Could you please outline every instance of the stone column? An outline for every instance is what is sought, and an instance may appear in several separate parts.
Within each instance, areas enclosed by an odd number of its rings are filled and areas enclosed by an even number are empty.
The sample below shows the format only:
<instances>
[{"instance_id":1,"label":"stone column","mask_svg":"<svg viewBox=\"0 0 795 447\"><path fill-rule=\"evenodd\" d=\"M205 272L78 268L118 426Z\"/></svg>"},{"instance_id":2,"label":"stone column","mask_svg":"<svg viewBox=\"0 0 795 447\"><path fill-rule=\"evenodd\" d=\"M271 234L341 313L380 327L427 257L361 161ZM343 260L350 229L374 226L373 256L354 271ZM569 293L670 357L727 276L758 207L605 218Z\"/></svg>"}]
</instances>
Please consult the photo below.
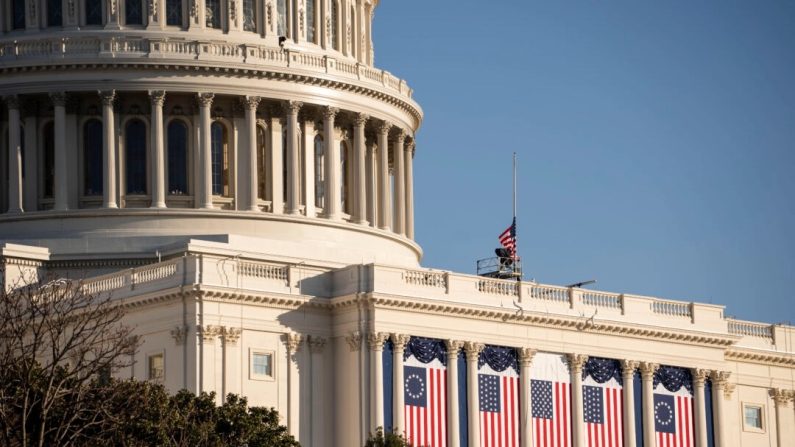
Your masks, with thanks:
<instances>
[{"instance_id":1,"label":"stone column","mask_svg":"<svg viewBox=\"0 0 795 447\"><path fill-rule=\"evenodd\" d=\"M68 176L66 134L66 94L62 92L50 93L50 98L53 104L54 118L54 189L53 193L54 197L54 210L59 211L63 211L68 209Z\"/></svg>"},{"instance_id":2,"label":"stone column","mask_svg":"<svg viewBox=\"0 0 795 447\"><path fill-rule=\"evenodd\" d=\"M248 202L244 209L250 211L259 211L258 202L258 184L259 186L257 152L258 148L257 135L257 109L260 102L261 98L257 96L246 96L243 100L244 111L246 124L246 130L248 147L246 152L248 160Z\"/></svg>"},{"instance_id":3,"label":"stone column","mask_svg":"<svg viewBox=\"0 0 795 447\"><path fill-rule=\"evenodd\" d=\"M378 127L378 194L379 228L385 230L391 230L391 207L392 207L390 186L389 181L389 171L388 142L389 132L392 126L391 123L385 121Z\"/></svg>"},{"instance_id":4,"label":"stone column","mask_svg":"<svg viewBox=\"0 0 795 447\"><path fill-rule=\"evenodd\" d=\"M729 424L726 418L725 399L725 395L730 393L730 389L731 385L728 383L731 373L727 371L713 371L711 377L712 381L713 425L714 436L715 440L714 445L721 447L727 444L726 433L723 426Z\"/></svg>"},{"instance_id":5,"label":"stone column","mask_svg":"<svg viewBox=\"0 0 795 447\"><path fill-rule=\"evenodd\" d=\"M792 424L793 412L788 407L788 402L793 399L793 395L792 391L775 388L770 390L770 395L774 401L775 405L776 421L776 445L779 447L785 447L791 445L792 439L790 434L786 428Z\"/></svg>"},{"instance_id":6,"label":"stone column","mask_svg":"<svg viewBox=\"0 0 795 447\"><path fill-rule=\"evenodd\" d=\"M324 385L324 379L327 375L323 358L323 353L326 342L326 339L312 335L308 341L311 354L312 383L311 390L312 407L311 412L312 440L312 445L319 446L326 445L326 427L325 420L330 417L325 410L326 405L325 400L326 388Z\"/></svg>"},{"instance_id":7,"label":"stone column","mask_svg":"<svg viewBox=\"0 0 795 447\"><path fill-rule=\"evenodd\" d=\"M20 133L20 120L19 101L17 95L12 95L5 98L8 110L8 136L9 134L8 146L8 213L19 213L23 212L22 192L22 151Z\"/></svg>"},{"instance_id":8,"label":"stone column","mask_svg":"<svg viewBox=\"0 0 795 447\"><path fill-rule=\"evenodd\" d=\"M405 236L405 229L406 207L404 161L404 146L406 134L404 130L400 129L394 142L393 150L394 178L395 185L394 190L395 195L394 200L395 205L394 228L395 233Z\"/></svg>"},{"instance_id":9,"label":"stone column","mask_svg":"<svg viewBox=\"0 0 795 447\"><path fill-rule=\"evenodd\" d=\"M300 145L298 123L298 113L303 104L296 101L288 101L285 105L285 113L287 117L287 171L288 175L287 184L287 206L286 213L293 215L300 213L300 182L301 178L300 161Z\"/></svg>"},{"instance_id":10,"label":"stone column","mask_svg":"<svg viewBox=\"0 0 795 447\"><path fill-rule=\"evenodd\" d=\"M467 385L468 401L468 438L471 446L478 445L480 438L479 412L478 375L478 358L485 346L480 343L466 342L465 347L467 362L467 377L468 381Z\"/></svg>"},{"instance_id":11,"label":"stone column","mask_svg":"<svg viewBox=\"0 0 795 447\"><path fill-rule=\"evenodd\" d=\"M585 447L585 442L583 434L584 421L583 408L582 371L584 364L588 361L588 356L577 354L567 354L571 377L572 391L571 396L572 418L572 445L575 447Z\"/></svg>"},{"instance_id":12,"label":"stone column","mask_svg":"<svg viewBox=\"0 0 795 447\"><path fill-rule=\"evenodd\" d=\"M404 400L404 370L403 357L406 344L410 341L410 336L401 334L392 334L391 338L393 342L393 431L398 434L405 435Z\"/></svg>"},{"instance_id":13,"label":"stone column","mask_svg":"<svg viewBox=\"0 0 795 447\"><path fill-rule=\"evenodd\" d=\"M199 93L198 98L200 110L200 130L201 160L200 179L199 183L203 188L197 192L198 199L197 202L200 208L209 209L213 209L212 196L212 157L211 124L211 108L214 97L214 93Z\"/></svg>"},{"instance_id":14,"label":"stone column","mask_svg":"<svg viewBox=\"0 0 795 447\"><path fill-rule=\"evenodd\" d=\"M324 124L325 164L325 170L326 180L324 212L326 218L334 220L340 220L341 194L341 168L339 146L336 144L334 128L335 124L335 117L339 110L332 107L326 107L323 111Z\"/></svg>"},{"instance_id":15,"label":"stone column","mask_svg":"<svg viewBox=\"0 0 795 447\"><path fill-rule=\"evenodd\" d=\"M354 223L367 225L366 208L366 177L365 154L366 150L365 141L365 126L369 118L367 114L359 113L355 116L354 125L354 138L355 170L354 181L355 185L354 190L354 208L353 219Z\"/></svg>"},{"instance_id":16,"label":"stone column","mask_svg":"<svg viewBox=\"0 0 795 447\"><path fill-rule=\"evenodd\" d=\"M377 190L375 160L376 162L375 145L374 141L368 141L366 151L366 217L371 227L377 227L378 221L376 205L376 192Z\"/></svg>"},{"instance_id":17,"label":"stone column","mask_svg":"<svg viewBox=\"0 0 795 447\"><path fill-rule=\"evenodd\" d=\"M372 425L369 431L374 432L377 427L383 427L384 423L383 392L383 364L382 353L384 344L388 336L386 333L369 333L368 338L370 349L371 389L371 397L370 401L371 407L371 419Z\"/></svg>"},{"instance_id":18,"label":"stone column","mask_svg":"<svg viewBox=\"0 0 795 447\"><path fill-rule=\"evenodd\" d=\"M316 213L315 194L316 182L315 165L315 122L311 119L307 118L304 122L304 146L305 150L304 159L304 191L305 215L309 217L315 217Z\"/></svg>"},{"instance_id":19,"label":"stone column","mask_svg":"<svg viewBox=\"0 0 795 447\"><path fill-rule=\"evenodd\" d=\"M271 173L270 171L271 197L271 211L275 214L283 214L284 210L284 190L283 175L284 151L282 134L284 131L278 107L274 107L271 112L270 135Z\"/></svg>"},{"instance_id":20,"label":"stone column","mask_svg":"<svg viewBox=\"0 0 795 447\"><path fill-rule=\"evenodd\" d=\"M648 362L642 362L640 366L642 381L643 417L643 434L644 446L656 446L654 414L653 389L653 377L660 365Z\"/></svg>"},{"instance_id":21,"label":"stone column","mask_svg":"<svg viewBox=\"0 0 795 447\"><path fill-rule=\"evenodd\" d=\"M520 445L523 447L530 447L533 445L532 426L531 376L530 370L533 358L537 351L531 348L519 348L520 380L520 392L519 396L520 402Z\"/></svg>"},{"instance_id":22,"label":"stone column","mask_svg":"<svg viewBox=\"0 0 795 447\"><path fill-rule=\"evenodd\" d=\"M151 162L152 193L151 208L165 208L165 171L164 167L165 163L163 120L163 107L165 99L165 91L149 91L151 107L151 147L152 151Z\"/></svg>"},{"instance_id":23,"label":"stone column","mask_svg":"<svg viewBox=\"0 0 795 447\"><path fill-rule=\"evenodd\" d=\"M623 398L624 442L624 447L636 447L635 407L634 402L635 398L634 393L634 371L639 367L639 362L630 360L622 360Z\"/></svg>"},{"instance_id":24,"label":"stone column","mask_svg":"<svg viewBox=\"0 0 795 447\"><path fill-rule=\"evenodd\" d=\"M39 165L39 155L38 108L36 102L30 101L22 102L21 114L22 128L27 129L21 142L24 163L22 165L23 170L22 177L22 210L35 211L38 209L38 191L40 174L38 169Z\"/></svg>"},{"instance_id":25,"label":"stone column","mask_svg":"<svg viewBox=\"0 0 795 447\"><path fill-rule=\"evenodd\" d=\"M238 344L239 339L242 332L240 328L230 327L223 327L222 331L223 337L223 384L221 398L224 399L228 393L241 394L241 353Z\"/></svg>"},{"instance_id":26,"label":"stone column","mask_svg":"<svg viewBox=\"0 0 795 447\"><path fill-rule=\"evenodd\" d=\"M302 335L294 333L290 333L286 335L286 345L289 365L288 366L288 429L290 434L297 440L299 439L300 429L300 380L298 366L298 355L303 339Z\"/></svg>"},{"instance_id":27,"label":"stone column","mask_svg":"<svg viewBox=\"0 0 795 447\"><path fill-rule=\"evenodd\" d=\"M405 217L405 235L410 239L414 239L414 199L413 176L413 159L415 148L415 143L413 139L410 144L406 145L405 150L405 190L406 194Z\"/></svg>"},{"instance_id":28,"label":"stone column","mask_svg":"<svg viewBox=\"0 0 795 447\"><path fill-rule=\"evenodd\" d=\"M118 208L116 198L116 159L115 161L116 149L115 145L116 137L114 111L115 90L99 91L103 107L103 159L104 163L103 176L103 208Z\"/></svg>"},{"instance_id":29,"label":"stone column","mask_svg":"<svg viewBox=\"0 0 795 447\"><path fill-rule=\"evenodd\" d=\"M703 369L693 369L692 372L693 377L694 399L695 415L694 413L695 431L695 447L708 447L707 442L706 406L705 403L705 380L710 376L710 371Z\"/></svg>"},{"instance_id":30,"label":"stone column","mask_svg":"<svg viewBox=\"0 0 795 447\"><path fill-rule=\"evenodd\" d=\"M449 447L460 447L460 441L459 437L460 427L460 423L458 387L458 354L465 343L455 340L445 340L447 355L447 400L446 404L448 409L447 414L448 418L447 431L447 439Z\"/></svg>"},{"instance_id":31,"label":"stone column","mask_svg":"<svg viewBox=\"0 0 795 447\"><path fill-rule=\"evenodd\" d=\"M201 369L199 372L199 392L205 392L209 393L217 390L215 382L216 376L216 347L214 343L215 339L221 335L223 329L219 326L209 325L197 326L197 334L200 338L201 342L200 350L201 362Z\"/></svg>"}]
</instances>

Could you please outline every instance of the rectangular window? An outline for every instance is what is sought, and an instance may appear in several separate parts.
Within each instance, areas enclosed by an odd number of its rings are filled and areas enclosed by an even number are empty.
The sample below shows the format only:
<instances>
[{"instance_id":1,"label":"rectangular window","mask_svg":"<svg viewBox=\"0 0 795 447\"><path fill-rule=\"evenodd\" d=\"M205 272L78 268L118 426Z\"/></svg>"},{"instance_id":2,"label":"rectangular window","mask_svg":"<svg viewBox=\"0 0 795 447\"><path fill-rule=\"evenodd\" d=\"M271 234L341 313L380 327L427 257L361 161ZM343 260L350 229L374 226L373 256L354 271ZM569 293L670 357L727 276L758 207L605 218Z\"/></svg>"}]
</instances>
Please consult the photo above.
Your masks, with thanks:
<instances>
[{"instance_id":1,"label":"rectangular window","mask_svg":"<svg viewBox=\"0 0 795 447\"><path fill-rule=\"evenodd\" d=\"M252 350L250 356L250 378L255 380L272 379L274 378L274 367L273 363L274 357L272 352L257 350Z\"/></svg>"},{"instance_id":2,"label":"rectangular window","mask_svg":"<svg viewBox=\"0 0 795 447\"><path fill-rule=\"evenodd\" d=\"M256 32L256 23L255 18L256 10L254 0L243 0L243 25L244 31Z\"/></svg>"},{"instance_id":3,"label":"rectangular window","mask_svg":"<svg viewBox=\"0 0 795 447\"><path fill-rule=\"evenodd\" d=\"M166 13L167 25L172 26L182 26L182 12L183 14L182 0L167 0L166 5Z\"/></svg>"},{"instance_id":4,"label":"rectangular window","mask_svg":"<svg viewBox=\"0 0 795 447\"><path fill-rule=\"evenodd\" d=\"M86 0L85 5L86 25L102 25L102 9L101 0Z\"/></svg>"},{"instance_id":5,"label":"rectangular window","mask_svg":"<svg viewBox=\"0 0 795 447\"><path fill-rule=\"evenodd\" d=\"M744 421L745 428L754 431L764 431L763 422L763 414L762 407L757 405L748 405L743 405Z\"/></svg>"},{"instance_id":6,"label":"rectangular window","mask_svg":"<svg viewBox=\"0 0 795 447\"><path fill-rule=\"evenodd\" d=\"M125 25L143 25L143 7L142 0L127 0L125 6Z\"/></svg>"},{"instance_id":7,"label":"rectangular window","mask_svg":"<svg viewBox=\"0 0 795 447\"><path fill-rule=\"evenodd\" d=\"M278 36L287 36L287 5L286 0L277 0L277 32Z\"/></svg>"},{"instance_id":8,"label":"rectangular window","mask_svg":"<svg viewBox=\"0 0 795 447\"><path fill-rule=\"evenodd\" d=\"M49 0L47 4L47 26L53 27L58 26L62 26L62 5L61 0Z\"/></svg>"},{"instance_id":9,"label":"rectangular window","mask_svg":"<svg viewBox=\"0 0 795 447\"><path fill-rule=\"evenodd\" d=\"M220 29L221 27L221 5L220 0L206 0L205 10L206 18L206 27Z\"/></svg>"},{"instance_id":10,"label":"rectangular window","mask_svg":"<svg viewBox=\"0 0 795 447\"><path fill-rule=\"evenodd\" d=\"M15 29L23 29L26 27L25 18L25 0L12 0L11 6L12 28Z\"/></svg>"},{"instance_id":11,"label":"rectangular window","mask_svg":"<svg viewBox=\"0 0 795 447\"><path fill-rule=\"evenodd\" d=\"M315 40L315 0L307 0L306 3L307 37L307 41L314 43L316 43Z\"/></svg>"},{"instance_id":12,"label":"rectangular window","mask_svg":"<svg viewBox=\"0 0 795 447\"><path fill-rule=\"evenodd\" d=\"M148 379L154 381L158 382L162 382L164 378L164 353L161 353L148 356Z\"/></svg>"}]
</instances>

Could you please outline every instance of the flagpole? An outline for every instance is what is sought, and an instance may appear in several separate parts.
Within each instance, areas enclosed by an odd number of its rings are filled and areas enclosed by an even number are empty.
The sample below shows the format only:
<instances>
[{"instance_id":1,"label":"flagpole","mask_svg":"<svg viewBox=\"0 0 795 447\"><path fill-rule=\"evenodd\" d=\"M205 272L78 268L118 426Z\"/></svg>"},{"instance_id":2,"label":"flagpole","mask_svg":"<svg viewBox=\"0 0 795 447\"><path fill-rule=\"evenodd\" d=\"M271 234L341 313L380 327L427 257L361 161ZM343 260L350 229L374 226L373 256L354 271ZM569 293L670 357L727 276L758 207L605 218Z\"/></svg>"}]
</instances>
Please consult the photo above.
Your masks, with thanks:
<instances>
[{"instance_id":1,"label":"flagpole","mask_svg":"<svg viewBox=\"0 0 795 447\"><path fill-rule=\"evenodd\" d=\"M516 216L516 206L517 208L516 201L516 171L517 159L516 152L514 152L513 155L513 217L515 220Z\"/></svg>"},{"instance_id":2,"label":"flagpole","mask_svg":"<svg viewBox=\"0 0 795 447\"><path fill-rule=\"evenodd\" d=\"M513 267L515 273L517 259L518 247L518 238L515 233L516 233L516 217L517 201L516 174L517 156L515 151L513 154L513 219L512 224L514 227L514 234ZM517 281L521 281L521 277L517 277Z\"/></svg>"}]
</instances>

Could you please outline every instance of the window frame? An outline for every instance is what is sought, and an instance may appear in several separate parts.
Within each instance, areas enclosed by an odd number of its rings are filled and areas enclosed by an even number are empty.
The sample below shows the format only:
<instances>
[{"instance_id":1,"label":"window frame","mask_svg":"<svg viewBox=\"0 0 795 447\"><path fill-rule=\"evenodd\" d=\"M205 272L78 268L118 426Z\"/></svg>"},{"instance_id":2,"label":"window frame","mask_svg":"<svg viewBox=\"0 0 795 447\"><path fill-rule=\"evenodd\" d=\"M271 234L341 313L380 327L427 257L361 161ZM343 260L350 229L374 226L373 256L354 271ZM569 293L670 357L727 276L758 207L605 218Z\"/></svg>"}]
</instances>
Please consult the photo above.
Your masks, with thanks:
<instances>
[{"instance_id":1,"label":"window frame","mask_svg":"<svg viewBox=\"0 0 795 447\"><path fill-rule=\"evenodd\" d=\"M121 4L123 8L120 12L119 19L123 18L123 25L126 27L137 28L141 28L147 26L147 21L148 15L146 10L147 6L147 1L143 0L124 0ZM141 23L128 23L128 3L132 1L140 1L140 5Z\"/></svg>"},{"instance_id":2,"label":"window frame","mask_svg":"<svg viewBox=\"0 0 795 447\"><path fill-rule=\"evenodd\" d=\"M166 192L167 199L192 197L193 193L192 176L191 177L192 168L191 147L192 125L187 119L180 117L173 117L168 119L165 125L165 170L164 168ZM176 122L180 123L185 126L186 131L185 142L185 181L186 191L182 194L172 194L170 165L171 166L170 156L171 152L170 147L170 127Z\"/></svg>"},{"instance_id":3,"label":"window frame","mask_svg":"<svg viewBox=\"0 0 795 447\"><path fill-rule=\"evenodd\" d=\"M149 170L150 164L149 156L150 149L150 132L149 123L145 116L137 115L132 115L123 120L120 124L122 136L122 162L120 168L120 172L123 176L121 187L125 197L140 198L149 197L150 193L150 174ZM130 181L128 169L130 168L130 154L128 144L129 140L128 127L136 121L140 122L143 127L143 159L144 174L143 185L143 192L129 192L129 187Z\"/></svg>"},{"instance_id":4,"label":"window frame","mask_svg":"<svg viewBox=\"0 0 795 447\"><path fill-rule=\"evenodd\" d=\"M186 2L183 0L164 0L165 4L165 27L178 28L183 29L187 27L186 18L189 15L186 6ZM175 2L179 3L179 8L177 8L179 12L179 23L177 24L169 23L169 10L170 12L169 3Z\"/></svg>"},{"instance_id":5,"label":"window frame","mask_svg":"<svg viewBox=\"0 0 795 447\"><path fill-rule=\"evenodd\" d=\"M165 350L161 350L157 351L152 351L146 354L146 380L152 382L161 384L165 383L166 375L166 367ZM160 357L162 360L162 373L160 378L152 377L152 360L157 357Z\"/></svg>"},{"instance_id":6,"label":"window frame","mask_svg":"<svg viewBox=\"0 0 795 447\"><path fill-rule=\"evenodd\" d=\"M741 402L741 412L743 431L754 433L767 433L766 409L766 405L761 403L751 402ZM759 421L761 427L757 427L747 424L745 411L752 408L759 409Z\"/></svg>"},{"instance_id":7,"label":"window frame","mask_svg":"<svg viewBox=\"0 0 795 447\"><path fill-rule=\"evenodd\" d=\"M44 16L46 20L46 27L63 27L64 20L63 13L63 5L61 0L47 0L45 3L46 12ZM52 15L51 17L52 11L51 5L58 5L59 15L60 22L56 24L51 23Z\"/></svg>"},{"instance_id":8,"label":"window frame","mask_svg":"<svg viewBox=\"0 0 795 447\"><path fill-rule=\"evenodd\" d=\"M87 115L81 120L79 128L80 138L79 152L80 152L80 194L81 199L86 200L97 199L102 200L104 193L104 183L102 178L104 167L104 153L103 149L104 129L101 116L91 115ZM100 178L99 176L100 189L99 193L87 194L86 189L87 185L86 178L89 173L86 164L88 162L86 136L86 127L90 121L95 121L99 123L100 134L99 139L99 149L98 151L100 163Z\"/></svg>"},{"instance_id":9,"label":"window frame","mask_svg":"<svg viewBox=\"0 0 795 447\"><path fill-rule=\"evenodd\" d=\"M100 27L104 25L104 18L105 2L98 0L83 0L81 3L82 6L81 11L81 25L89 27ZM87 4L92 1L97 1L99 8L99 23L88 23L89 15L88 16L89 8L89 4Z\"/></svg>"},{"instance_id":10,"label":"window frame","mask_svg":"<svg viewBox=\"0 0 795 447\"><path fill-rule=\"evenodd\" d=\"M54 119L44 119L40 125L39 130L40 151L39 155L41 162L39 164L40 172L39 170L40 181L38 186L39 190L39 200L45 202L53 202L55 194L55 180L54 176L55 172L55 138ZM51 140L52 146L48 148L48 134L51 130L52 136ZM51 194L47 196L47 189L48 183L51 183ZM52 167L52 172L48 174L48 167ZM53 164L48 166L48 160Z\"/></svg>"},{"instance_id":11,"label":"window frame","mask_svg":"<svg viewBox=\"0 0 795 447\"><path fill-rule=\"evenodd\" d=\"M251 347L249 350L249 380L275 382L277 374L277 359L275 351L272 349ZM271 360L271 374L257 374L254 370L254 355L263 355L270 356Z\"/></svg>"}]
</instances>

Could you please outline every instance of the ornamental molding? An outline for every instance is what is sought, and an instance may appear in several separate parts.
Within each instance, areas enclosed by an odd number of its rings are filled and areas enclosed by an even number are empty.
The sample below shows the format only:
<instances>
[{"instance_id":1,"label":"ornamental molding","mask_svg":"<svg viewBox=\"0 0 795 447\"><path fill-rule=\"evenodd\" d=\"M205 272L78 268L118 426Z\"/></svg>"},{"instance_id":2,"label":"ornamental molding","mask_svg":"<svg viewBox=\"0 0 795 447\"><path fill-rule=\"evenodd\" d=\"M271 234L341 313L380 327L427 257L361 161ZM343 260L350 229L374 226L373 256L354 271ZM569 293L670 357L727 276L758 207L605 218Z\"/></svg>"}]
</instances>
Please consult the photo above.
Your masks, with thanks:
<instances>
[{"instance_id":1,"label":"ornamental molding","mask_svg":"<svg viewBox=\"0 0 795 447\"><path fill-rule=\"evenodd\" d=\"M103 105L104 106L113 106L116 98L115 90L98 90L98 94Z\"/></svg>"},{"instance_id":2,"label":"ornamental molding","mask_svg":"<svg viewBox=\"0 0 795 447\"><path fill-rule=\"evenodd\" d=\"M410 339L409 335L394 333L396 334L392 334L390 338L393 344L393 348L395 352L399 353L403 353L405 350L405 348Z\"/></svg>"},{"instance_id":3,"label":"ornamental molding","mask_svg":"<svg viewBox=\"0 0 795 447\"><path fill-rule=\"evenodd\" d=\"M368 333L368 343L371 350L376 351L382 351L384 345L386 341L389 337L389 333L380 332Z\"/></svg>"},{"instance_id":4,"label":"ornamental molding","mask_svg":"<svg viewBox=\"0 0 795 447\"><path fill-rule=\"evenodd\" d=\"M469 341L464 343L464 348L466 356L468 362L477 362L480 354L483 350L485 348L485 344L476 342L471 342Z\"/></svg>"},{"instance_id":5,"label":"ornamental molding","mask_svg":"<svg viewBox=\"0 0 795 447\"><path fill-rule=\"evenodd\" d=\"M289 333L284 336L285 344L287 348L289 353L295 354L299 351L304 338L301 334L293 333Z\"/></svg>"},{"instance_id":6,"label":"ornamental molding","mask_svg":"<svg viewBox=\"0 0 795 447\"><path fill-rule=\"evenodd\" d=\"M354 117L353 122L356 127L364 127L369 119L370 118L368 114L362 113L356 113Z\"/></svg>"},{"instance_id":7,"label":"ornamental molding","mask_svg":"<svg viewBox=\"0 0 795 447\"><path fill-rule=\"evenodd\" d=\"M223 332L223 327L215 325L205 325L203 326L198 326L197 329L198 329L197 334L201 338L203 342L213 342L215 338L221 336Z\"/></svg>"},{"instance_id":8,"label":"ornamental molding","mask_svg":"<svg viewBox=\"0 0 795 447\"><path fill-rule=\"evenodd\" d=\"M339 112L339 109L334 107L327 106L322 108L322 112L321 112L324 119L328 121L332 124L336 116Z\"/></svg>"},{"instance_id":9,"label":"ornamental molding","mask_svg":"<svg viewBox=\"0 0 795 447\"><path fill-rule=\"evenodd\" d=\"M582 370L585 364L589 360L587 355L568 353L566 355L566 359L569 365L570 370L578 376L582 373Z\"/></svg>"},{"instance_id":10,"label":"ornamental molding","mask_svg":"<svg viewBox=\"0 0 795 447\"><path fill-rule=\"evenodd\" d=\"M307 343L309 347L311 353L322 353L325 347L326 343L326 339L322 337L316 336L309 336Z\"/></svg>"},{"instance_id":11,"label":"ornamental molding","mask_svg":"<svg viewBox=\"0 0 795 447\"><path fill-rule=\"evenodd\" d=\"M693 382L695 386L704 386L705 381L711 376L712 371L708 370L709 369L694 368L692 371Z\"/></svg>"},{"instance_id":12,"label":"ornamental molding","mask_svg":"<svg viewBox=\"0 0 795 447\"><path fill-rule=\"evenodd\" d=\"M360 331L354 331L346 336L345 339L349 347L351 352L355 352L360 350L361 346L362 338Z\"/></svg>"},{"instance_id":13,"label":"ornamental molding","mask_svg":"<svg viewBox=\"0 0 795 447\"><path fill-rule=\"evenodd\" d=\"M10 109L16 109L18 110L20 106L20 101L18 96L16 95L8 95L3 98L6 103L7 107Z\"/></svg>"},{"instance_id":14,"label":"ornamental molding","mask_svg":"<svg viewBox=\"0 0 795 447\"><path fill-rule=\"evenodd\" d=\"M731 348L725 352L725 359L729 360L756 363L771 366L776 366L795 367L795 354L780 353L776 353L768 351L759 351L737 348Z\"/></svg>"},{"instance_id":15,"label":"ornamental molding","mask_svg":"<svg viewBox=\"0 0 795 447\"><path fill-rule=\"evenodd\" d=\"M54 92L49 95L52 105L56 107L66 107L67 97L66 93L62 92Z\"/></svg>"},{"instance_id":16,"label":"ornamental molding","mask_svg":"<svg viewBox=\"0 0 795 447\"><path fill-rule=\"evenodd\" d=\"M522 367L529 367L532 363L532 361L537 351L536 349L526 347L522 347L517 349L519 356L519 362Z\"/></svg>"},{"instance_id":17,"label":"ornamental molding","mask_svg":"<svg viewBox=\"0 0 795 447\"><path fill-rule=\"evenodd\" d=\"M627 378L633 376L635 372L640 366L640 362L633 360L623 359L621 361L622 373L624 378Z\"/></svg>"},{"instance_id":18,"label":"ornamental molding","mask_svg":"<svg viewBox=\"0 0 795 447\"><path fill-rule=\"evenodd\" d=\"M303 102L290 100L282 103L284 113L289 115L293 115L297 116L299 112L303 106Z\"/></svg>"},{"instance_id":19,"label":"ornamental molding","mask_svg":"<svg viewBox=\"0 0 795 447\"><path fill-rule=\"evenodd\" d=\"M177 346L183 345L186 339L186 335L188 330L188 326L176 326L169 332L174 339Z\"/></svg>"},{"instance_id":20,"label":"ornamental molding","mask_svg":"<svg viewBox=\"0 0 795 447\"><path fill-rule=\"evenodd\" d=\"M777 407L782 407L786 406L789 401L793 399L793 391L784 389L776 388L772 388L769 392L770 396L774 401Z\"/></svg>"},{"instance_id":21,"label":"ornamental molding","mask_svg":"<svg viewBox=\"0 0 795 447\"><path fill-rule=\"evenodd\" d=\"M463 348L465 344L463 341L457 340L444 340L445 345L448 359L453 359L457 358L459 353Z\"/></svg>"},{"instance_id":22,"label":"ornamental molding","mask_svg":"<svg viewBox=\"0 0 795 447\"><path fill-rule=\"evenodd\" d=\"M240 328L230 327L223 327L223 335L224 343L227 344L232 345L236 344L240 337L242 332Z\"/></svg>"},{"instance_id":23,"label":"ornamental molding","mask_svg":"<svg viewBox=\"0 0 795 447\"><path fill-rule=\"evenodd\" d=\"M75 16L75 0L68 0L67 5L68 16L73 19Z\"/></svg>"},{"instance_id":24,"label":"ornamental molding","mask_svg":"<svg viewBox=\"0 0 795 447\"><path fill-rule=\"evenodd\" d=\"M640 362L640 368L642 379L649 381L653 380L654 373L659 369L660 365L656 363L650 362Z\"/></svg>"},{"instance_id":25,"label":"ornamental molding","mask_svg":"<svg viewBox=\"0 0 795 447\"><path fill-rule=\"evenodd\" d=\"M201 93L197 93L197 101L200 107L211 107L212 104L214 99L214 93L210 93L205 92Z\"/></svg>"},{"instance_id":26,"label":"ornamental molding","mask_svg":"<svg viewBox=\"0 0 795 447\"><path fill-rule=\"evenodd\" d=\"M166 92L162 90L149 90L149 96L151 105L159 107L163 107L165 100Z\"/></svg>"}]
</instances>

